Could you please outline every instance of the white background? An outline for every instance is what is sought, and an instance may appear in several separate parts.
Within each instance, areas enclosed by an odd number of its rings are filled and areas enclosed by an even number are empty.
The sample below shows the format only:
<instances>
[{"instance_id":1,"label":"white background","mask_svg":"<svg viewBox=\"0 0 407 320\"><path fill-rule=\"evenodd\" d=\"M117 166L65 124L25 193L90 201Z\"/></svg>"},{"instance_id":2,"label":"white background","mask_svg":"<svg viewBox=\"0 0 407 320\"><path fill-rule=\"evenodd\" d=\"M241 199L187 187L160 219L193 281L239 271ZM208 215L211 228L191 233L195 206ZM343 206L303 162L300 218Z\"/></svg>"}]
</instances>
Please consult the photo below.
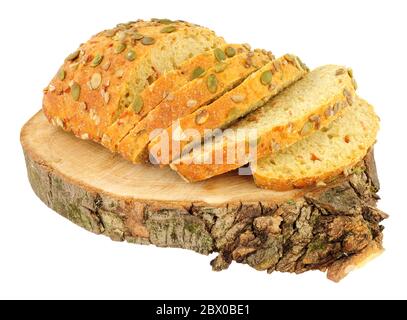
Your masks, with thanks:
<instances>
[{"instance_id":1,"label":"white background","mask_svg":"<svg viewBox=\"0 0 407 320\"><path fill-rule=\"evenodd\" d=\"M215 298L230 299L336 298L406 298L407 275L406 268L407 259L406 164L407 90L406 1L222 1L153 1L101 1L14 1L0 1L1 42L0 47L1 172L0 193L0 298L124 298L147 299ZM243 265L233 264L228 271L212 273L209 264L211 258L179 249L164 249L113 242L104 237L94 235L75 226L49 209L34 195L27 180L23 157L19 141L19 129L41 107L42 91L67 54L92 35L119 22L152 17L182 19L208 26L231 42L249 42L255 47L270 49L278 56L287 52L298 54L311 68L327 63L344 64L352 67L359 84L359 94L375 105L382 122L376 150L376 157L382 185L380 208L392 216L385 223L385 253L362 269L353 273L338 285L329 281L318 271L298 275L276 273L271 276Z\"/></svg>"}]
</instances>

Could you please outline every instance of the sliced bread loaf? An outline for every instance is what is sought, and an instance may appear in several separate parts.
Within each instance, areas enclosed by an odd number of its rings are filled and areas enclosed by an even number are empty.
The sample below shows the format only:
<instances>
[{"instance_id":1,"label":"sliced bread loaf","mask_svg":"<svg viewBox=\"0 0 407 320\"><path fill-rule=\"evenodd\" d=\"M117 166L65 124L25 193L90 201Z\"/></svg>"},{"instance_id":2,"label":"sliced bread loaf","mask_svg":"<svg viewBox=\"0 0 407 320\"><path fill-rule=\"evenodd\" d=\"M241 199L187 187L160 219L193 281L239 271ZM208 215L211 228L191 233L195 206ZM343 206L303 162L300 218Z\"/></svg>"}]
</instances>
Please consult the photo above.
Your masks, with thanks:
<instances>
[{"instance_id":1,"label":"sliced bread loaf","mask_svg":"<svg viewBox=\"0 0 407 320\"><path fill-rule=\"evenodd\" d=\"M353 104L355 95L354 81L350 73L345 68L334 65L327 65L314 70L273 98L262 107L247 116L230 127L220 138L216 137L212 143L207 143L201 147L173 162L170 166L188 181L200 181L232 170L284 148L309 135L319 128L328 124L337 118L347 106Z\"/></svg>"},{"instance_id":2,"label":"sliced bread loaf","mask_svg":"<svg viewBox=\"0 0 407 320\"><path fill-rule=\"evenodd\" d=\"M187 83L202 75L205 71L229 58L241 53L248 51L248 47L243 45L231 44L225 44L225 45L199 54L183 62L177 69L169 71L162 75L133 99L132 104L127 107L118 118L104 133L102 139L102 144L111 150L115 151L119 143L135 125L170 94L183 86Z\"/></svg>"},{"instance_id":3,"label":"sliced bread loaf","mask_svg":"<svg viewBox=\"0 0 407 320\"><path fill-rule=\"evenodd\" d=\"M204 51L224 44L223 39L218 37L208 29L184 22L165 19L155 19L151 21L138 21L119 25L114 29L101 32L82 45L79 49L67 57L64 64L44 92L43 109L45 114L51 122L67 130L84 139L89 138L99 142L105 131L129 105L133 104L136 96L147 86L162 74L177 67L184 61Z\"/></svg>"},{"instance_id":4,"label":"sliced bread loaf","mask_svg":"<svg viewBox=\"0 0 407 320\"><path fill-rule=\"evenodd\" d=\"M212 103L199 109L191 114L181 118L159 136L152 141L149 145L150 154L155 158L155 162L161 164L168 164L179 157L183 152L184 148L187 150L198 143L212 133L210 129L224 128L228 126L232 123L261 106L282 90L298 80L308 72L307 67L296 57L292 55L286 55L269 63L249 76L238 86L228 92ZM192 135L186 136L187 129Z\"/></svg>"},{"instance_id":5,"label":"sliced bread loaf","mask_svg":"<svg viewBox=\"0 0 407 320\"><path fill-rule=\"evenodd\" d=\"M148 143L171 125L173 121L193 112L202 106L213 101L243 81L246 77L266 64L270 61L270 55L266 52L258 50L245 53L238 54L222 63L211 68L201 77L194 80L188 83L170 95L145 117L136 126L119 144L118 151L127 159L135 163L139 163L145 161L148 154L147 150Z\"/></svg>"},{"instance_id":6,"label":"sliced bread loaf","mask_svg":"<svg viewBox=\"0 0 407 320\"><path fill-rule=\"evenodd\" d=\"M379 120L372 107L364 100L357 98L354 104L346 110L342 116L330 124L330 126L314 133L308 137L281 151L259 160L253 168L253 173L256 185L264 188L278 190L286 190L324 183L344 172L346 172L363 159L369 149L375 142L379 126Z\"/></svg>"}]
</instances>

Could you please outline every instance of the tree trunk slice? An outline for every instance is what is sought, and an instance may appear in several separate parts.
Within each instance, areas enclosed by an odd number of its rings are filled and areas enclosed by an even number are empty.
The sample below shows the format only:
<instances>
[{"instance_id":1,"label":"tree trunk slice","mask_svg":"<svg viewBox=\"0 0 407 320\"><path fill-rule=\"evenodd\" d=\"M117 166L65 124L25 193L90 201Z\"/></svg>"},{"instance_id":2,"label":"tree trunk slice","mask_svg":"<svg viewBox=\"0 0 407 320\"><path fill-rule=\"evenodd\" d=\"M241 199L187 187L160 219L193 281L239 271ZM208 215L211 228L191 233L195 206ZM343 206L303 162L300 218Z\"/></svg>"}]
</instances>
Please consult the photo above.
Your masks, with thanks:
<instances>
[{"instance_id":1,"label":"tree trunk slice","mask_svg":"<svg viewBox=\"0 0 407 320\"><path fill-rule=\"evenodd\" d=\"M76 224L94 233L107 235L114 240L168 247L186 248L204 254L219 252L218 257L211 263L214 270L226 269L233 260L247 264L258 270L302 273L308 270L317 269L328 272L328 278L337 282L351 270L381 252L382 233L383 227L378 224L388 216L376 208L377 194L379 187L372 151L368 154L362 163L326 186L286 192L276 192L257 188L250 177L231 173L193 184L186 183L168 168L161 169L147 165L134 165L94 143L77 139L72 135L50 125L40 111L22 128L21 141L25 156L29 180L35 193L48 206Z\"/></svg>"}]
</instances>

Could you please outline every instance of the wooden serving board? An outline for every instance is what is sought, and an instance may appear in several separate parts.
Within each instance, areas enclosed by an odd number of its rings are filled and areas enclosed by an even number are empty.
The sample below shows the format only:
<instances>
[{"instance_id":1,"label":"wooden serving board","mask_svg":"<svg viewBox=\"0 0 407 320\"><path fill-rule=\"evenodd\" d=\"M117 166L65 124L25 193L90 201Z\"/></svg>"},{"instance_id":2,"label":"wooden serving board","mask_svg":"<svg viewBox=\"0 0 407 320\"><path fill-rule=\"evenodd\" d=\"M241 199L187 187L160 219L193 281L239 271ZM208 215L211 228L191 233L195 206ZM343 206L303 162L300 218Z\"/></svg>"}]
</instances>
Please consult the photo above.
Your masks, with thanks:
<instances>
[{"instance_id":1,"label":"wooden serving board","mask_svg":"<svg viewBox=\"0 0 407 320\"><path fill-rule=\"evenodd\" d=\"M148 165L134 165L93 142L81 140L66 132L49 124L42 112L38 112L24 126L21 133L21 141L26 160L29 179L34 191L44 203L73 222L93 232L106 235L115 240L191 249L204 254L216 251L221 253L213 263L213 268L219 270L227 267L231 260L247 263L258 270L301 272L310 269L323 269L339 260L334 270L344 268L343 258L332 254L320 261L304 261L304 255L309 248L305 245L293 259L294 253L282 252L285 239L284 232L294 233L298 219L310 219L317 207L333 215L358 208L371 207L375 215L380 215L374 207L374 195L370 192L363 196L350 186L350 177L340 179L336 183L321 189L296 190L288 192L277 192L256 188L251 176L239 176L235 171L203 182L191 184L185 182L174 172L167 167L162 169ZM378 184L372 155L366 161L365 179L358 187L367 189ZM380 248L379 235L370 235L368 243L355 252L361 254L369 247ZM360 221L360 212L354 222L370 225L370 221ZM310 233L306 238L310 245L314 240ZM289 231L284 231L284 223Z\"/></svg>"}]
</instances>

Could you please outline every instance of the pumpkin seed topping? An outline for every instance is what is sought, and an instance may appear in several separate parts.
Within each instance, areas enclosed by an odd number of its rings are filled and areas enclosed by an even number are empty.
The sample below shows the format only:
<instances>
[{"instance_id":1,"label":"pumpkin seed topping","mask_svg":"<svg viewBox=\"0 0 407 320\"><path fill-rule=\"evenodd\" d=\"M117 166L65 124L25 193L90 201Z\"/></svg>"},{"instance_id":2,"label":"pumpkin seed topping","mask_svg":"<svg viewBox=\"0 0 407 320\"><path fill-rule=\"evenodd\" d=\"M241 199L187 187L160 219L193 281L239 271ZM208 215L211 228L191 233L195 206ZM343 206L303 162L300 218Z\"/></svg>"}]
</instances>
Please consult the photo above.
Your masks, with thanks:
<instances>
[{"instance_id":1,"label":"pumpkin seed topping","mask_svg":"<svg viewBox=\"0 0 407 320\"><path fill-rule=\"evenodd\" d=\"M217 73L223 72L226 69L227 65L228 64L220 62L218 63L214 66L214 71Z\"/></svg>"},{"instance_id":2,"label":"pumpkin seed topping","mask_svg":"<svg viewBox=\"0 0 407 320\"><path fill-rule=\"evenodd\" d=\"M309 135L307 134L311 133L312 129L313 129L314 125L312 122L308 121L304 124L304 125L300 133L302 136Z\"/></svg>"},{"instance_id":3,"label":"pumpkin seed topping","mask_svg":"<svg viewBox=\"0 0 407 320\"><path fill-rule=\"evenodd\" d=\"M66 74L65 70L61 68L58 72L57 77L58 75L59 80L63 81L65 79L66 75Z\"/></svg>"},{"instance_id":4,"label":"pumpkin seed topping","mask_svg":"<svg viewBox=\"0 0 407 320\"><path fill-rule=\"evenodd\" d=\"M174 26L167 26L163 28L159 31L162 33L171 33L175 31L176 31L176 27Z\"/></svg>"},{"instance_id":5,"label":"pumpkin seed topping","mask_svg":"<svg viewBox=\"0 0 407 320\"><path fill-rule=\"evenodd\" d=\"M81 89L80 85L76 82L73 82L71 85L71 95L73 99L73 100L78 101L80 96Z\"/></svg>"},{"instance_id":6,"label":"pumpkin seed topping","mask_svg":"<svg viewBox=\"0 0 407 320\"><path fill-rule=\"evenodd\" d=\"M137 32L136 32L132 34L131 38L134 40L140 40L144 38L144 35L141 34Z\"/></svg>"},{"instance_id":7,"label":"pumpkin seed topping","mask_svg":"<svg viewBox=\"0 0 407 320\"><path fill-rule=\"evenodd\" d=\"M220 62L226 59L226 55L225 54L220 48L216 48L214 51L215 58Z\"/></svg>"},{"instance_id":8,"label":"pumpkin seed topping","mask_svg":"<svg viewBox=\"0 0 407 320\"><path fill-rule=\"evenodd\" d=\"M91 66L94 67L98 66L101 63L103 59L103 55L97 54L96 55L92 61Z\"/></svg>"},{"instance_id":9,"label":"pumpkin seed topping","mask_svg":"<svg viewBox=\"0 0 407 320\"><path fill-rule=\"evenodd\" d=\"M126 44L122 42L118 43L115 47L114 50L116 54L122 53L126 48Z\"/></svg>"},{"instance_id":10,"label":"pumpkin seed topping","mask_svg":"<svg viewBox=\"0 0 407 320\"><path fill-rule=\"evenodd\" d=\"M76 60L79 56L80 54L80 50L78 50L74 52L67 56L65 60L68 61L72 61Z\"/></svg>"},{"instance_id":11,"label":"pumpkin seed topping","mask_svg":"<svg viewBox=\"0 0 407 320\"><path fill-rule=\"evenodd\" d=\"M272 79L272 73L269 69L268 71L263 72L260 79L262 84L265 85L269 85L271 83Z\"/></svg>"},{"instance_id":12,"label":"pumpkin seed topping","mask_svg":"<svg viewBox=\"0 0 407 320\"><path fill-rule=\"evenodd\" d=\"M144 104L143 100L142 100L141 96L137 95L134 100L132 105L134 112L138 114L141 110Z\"/></svg>"},{"instance_id":13,"label":"pumpkin seed topping","mask_svg":"<svg viewBox=\"0 0 407 320\"><path fill-rule=\"evenodd\" d=\"M202 67L198 67L194 69L191 76L191 80L193 80L202 76L205 72L205 71Z\"/></svg>"},{"instance_id":14,"label":"pumpkin seed topping","mask_svg":"<svg viewBox=\"0 0 407 320\"><path fill-rule=\"evenodd\" d=\"M216 92L218 88L218 81L215 75L213 74L212 74L208 76L207 81L207 85L209 92L213 93L217 93Z\"/></svg>"},{"instance_id":15,"label":"pumpkin seed topping","mask_svg":"<svg viewBox=\"0 0 407 320\"><path fill-rule=\"evenodd\" d=\"M236 49L232 47L227 47L225 50L226 55L229 57L231 57L235 56L236 52Z\"/></svg>"},{"instance_id":16,"label":"pumpkin seed topping","mask_svg":"<svg viewBox=\"0 0 407 320\"><path fill-rule=\"evenodd\" d=\"M136 58L136 54L134 50L129 50L126 54L126 59L129 61L134 61Z\"/></svg>"},{"instance_id":17,"label":"pumpkin seed topping","mask_svg":"<svg viewBox=\"0 0 407 320\"><path fill-rule=\"evenodd\" d=\"M143 39L141 39L141 43L144 45L151 45L155 43L155 39L151 37L143 37Z\"/></svg>"},{"instance_id":18,"label":"pumpkin seed topping","mask_svg":"<svg viewBox=\"0 0 407 320\"><path fill-rule=\"evenodd\" d=\"M152 19L153 22L157 22L161 24L169 24L173 23L173 21L169 19Z\"/></svg>"}]
</instances>

